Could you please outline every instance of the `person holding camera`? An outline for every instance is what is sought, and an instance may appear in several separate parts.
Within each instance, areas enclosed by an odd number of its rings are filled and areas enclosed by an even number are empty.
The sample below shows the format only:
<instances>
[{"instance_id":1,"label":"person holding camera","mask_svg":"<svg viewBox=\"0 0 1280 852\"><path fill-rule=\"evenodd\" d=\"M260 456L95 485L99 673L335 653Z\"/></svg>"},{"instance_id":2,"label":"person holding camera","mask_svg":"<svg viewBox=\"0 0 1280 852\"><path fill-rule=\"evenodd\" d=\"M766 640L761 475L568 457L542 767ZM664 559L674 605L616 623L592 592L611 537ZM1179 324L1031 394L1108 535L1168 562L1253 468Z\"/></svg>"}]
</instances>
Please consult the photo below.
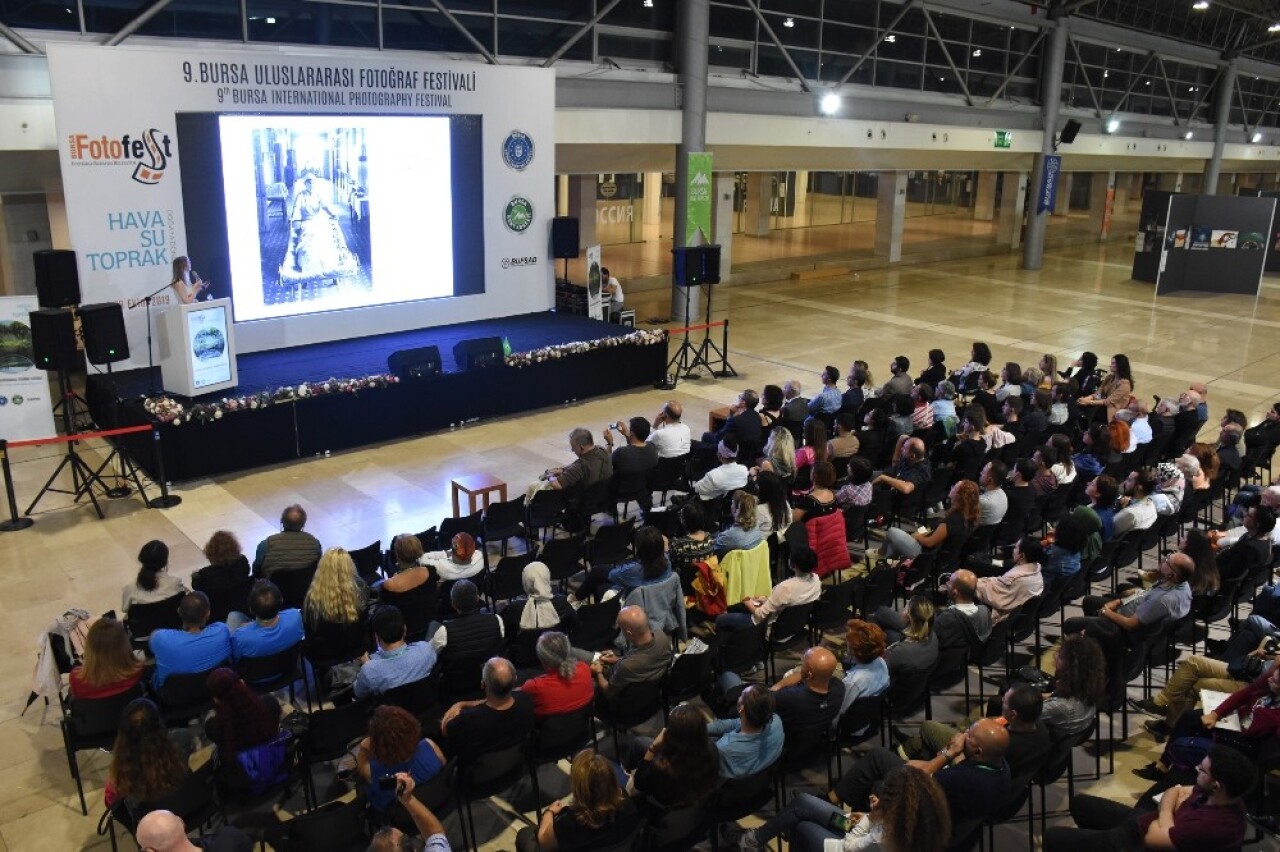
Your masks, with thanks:
<instances>
[{"instance_id":1,"label":"person holding camera","mask_svg":"<svg viewBox=\"0 0 1280 852\"><path fill-rule=\"evenodd\" d=\"M385 786L390 781L390 789L394 790L396 800L404 807L421 837L426 839L422 852L452 852L442 822L427 806L414 796L415 780L410 774L401 772L380 781ZM400 829L388 825L374 834L367 852L397 852L408 839Z\"/></svg>"},{"instance_id":2,"label":"person holding camera","mask_svg":"<svg viewBox=\"0 0 1280 852\"><path fill-rule=\"evenodd\" d=\"M682 422L683 408L679 401L671 400L664 404L663 408L654 419L647 441L657 448L659 458L676 458L688 455L691 449L692 436L689 427Z\"/></svg>"},{"instance_id":3,"label":"person holding camera","mask_svg":"<svg viewBox=\"0 0 1280 852\"><path fill-rule=\"evenodd\" d=\"M605 427L603 434L606 445L611 454L613 474L613 492L620 494L639 493L638 502L642 511L647 512L651 505L651 493L645 489L650 472L656 467L659 457L658 447L648 442L651 430L650 424L644 417L632 417L628 422L618 421ZM623 445L615 449L613 430L618 430L625 441Z\"/></svg>"},{"instance_id":4,"label":"person holding camera","mask_svg":"<svg viewBox=\"0 0 1280 852\"><path fill-rule=\"evenodd\" d=\"M375 812L384 813L389 810L397 799L395 776L404 775L410 779L410 791L413 782L422 783L435 777L444 767L446 759L439 746L430 739L423 737L420 722L406 710L392 705L382 705L374 710L370 719L367 736L359 743L356 752L356 767L358 775L368 783L368 800Z\"/></svg>"}]
</instances>

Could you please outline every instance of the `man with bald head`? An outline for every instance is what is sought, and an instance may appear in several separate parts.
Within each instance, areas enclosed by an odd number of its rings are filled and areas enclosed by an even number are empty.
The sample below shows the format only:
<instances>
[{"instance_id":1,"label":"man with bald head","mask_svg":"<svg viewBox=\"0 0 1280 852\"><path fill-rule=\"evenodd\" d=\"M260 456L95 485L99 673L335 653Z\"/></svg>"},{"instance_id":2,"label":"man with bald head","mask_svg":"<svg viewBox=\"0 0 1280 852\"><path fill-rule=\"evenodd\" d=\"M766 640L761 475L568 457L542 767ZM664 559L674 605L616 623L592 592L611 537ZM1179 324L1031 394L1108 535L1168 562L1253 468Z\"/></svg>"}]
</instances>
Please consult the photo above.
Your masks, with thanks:
<instances>
[{"instance_id":1,"label":"man with bald head","mask_svg":"<svg viewBox=\"0 0 1280 852\"><path fill-rule=\"evenodd\" d=\"M835 720L843 703L844 687L842 680L834 677L837 665L835 654L823 647L815 647L807 650L802 657L801 665L790 670L771 688L775 695L777 715L781 718L786 736L791 739L806 732L826 731Z\"/></svg>"},{"instance_id":2,"label":"man with bald head","mask_svg":"<svg viewBox=\"0 0 1280 852\"><path fill-rule=\"evenodd\" d=\"M907 497L919 489L922 493L931 476L931 469L926 446L921 439L901 435L896 444L890 467L872 479L873 490L870 517L888 514L894 497Z\"/></svg>"},{"instance_id":3,"label":"man with bald head","mask_svg":"<svg viewBox=\"0 0 1280 852\"><path fill-rule=\"evenodd\" d=\"M992 619L989 607L976 602L977 576L969 569L960 569L951 574L946 587L949 605L937 613L933 628L937 636L940 649L967 645L972 648L977 648L987 641L992 629Z\"/></svg>"},{"instance_id":4,"label":"man with bald head","mask_svg":"<svg viewBox=\"0 0 1280 852\"><path fill-rule=\"evenodd\" d=\"M656 681L662 677L670 666L672 655L670 638L663 631L653 632L643 607L627 606L620 611L616 623L627 646L626 652L620 658L612 651L604 651L591 667L599 693L607 697L616 693L627 684Z\"/></svg>"},{"instance_id":5,"label":"man with bald head","mask_svg":"<svg viewBox=\"0 0 1280 852\"><path fill-rule=\"evenodd\" d=\"M1086 616L1066 619L1063 626L1064 635L1083 633L1092 636L1101 643L1111 661L1128 641L1128 637L1140 631L1148 633L1167 621L1181 618L1189 612L1192 595L1188 580L1195 567L1192 558L1182 552L1173 552L1159 563L1157 581L1150 588L1137 591L1127 596L1110 599L1088 595L1081 604Z\"/></svg>"},{"instance_id":6,"label":"man with bald head","mask_svg":"<svg viewBox=\"0 0 1280 852\"><path fill-rule=\"evenodd\" d=\"M984 718L974 722L964 731L956 734L948 745L929 760L911 760L907 764L933 776L947 797L954 826L972 821L978 822L992 815L1004 805L1010 792L1011 776L1005 757L1010 741L1007 729L995 719ZM842 803L853 810L866 813L870 806L869 797L875 784L885 779L892 770L904 764L902 758L885 748L876 747L865 754L837 783L832 793L834 804Z\"/></svg>"},{"instance_id":7,"label":"man with bald head","mask_svg":"<svg viewBox=\"0 0 1280 852\"><path fill-rule=\"evenodd\" d=\"M442 732L447 739L447 749L450 754L468 760L485 753L505 749L524 741L532 731L535 719L532 696L528 693L515 690L516 675L513 663L502 657L492 657L482 667L481 685L484 693L484 699L457 702L445 712L440 723Z\"/></svg>"},{"instance_id":8,"label":"man with bald head","mask_svg":"<svg viewBox=\"0 0 1280 852\"><path fill-rule=\"evenodd\" d=\"M135 834L138 845L149 852L198 852L202 850L216 850L220 852L250 852L254 846L252 840L238 829L231 826L224 826L214 833L202 837L199 845L192 844L187 836L183 820L168 810L156 810L150 812L139 821Z\"/></svg>"},{"instance_id":9,"label":"man with bald head","mask_svg":"<svg viewBox=\"0 0 1280 852\"><path fill-rule=\"evenodd\" d=\"M681 421L683 413L682 404L675 400L669 400L654 419L652 425L652 429L646 441L657 448L659 458L674 458L687 455L691 449L691 433L689 427Z\"/></svg>"}]
</instances>

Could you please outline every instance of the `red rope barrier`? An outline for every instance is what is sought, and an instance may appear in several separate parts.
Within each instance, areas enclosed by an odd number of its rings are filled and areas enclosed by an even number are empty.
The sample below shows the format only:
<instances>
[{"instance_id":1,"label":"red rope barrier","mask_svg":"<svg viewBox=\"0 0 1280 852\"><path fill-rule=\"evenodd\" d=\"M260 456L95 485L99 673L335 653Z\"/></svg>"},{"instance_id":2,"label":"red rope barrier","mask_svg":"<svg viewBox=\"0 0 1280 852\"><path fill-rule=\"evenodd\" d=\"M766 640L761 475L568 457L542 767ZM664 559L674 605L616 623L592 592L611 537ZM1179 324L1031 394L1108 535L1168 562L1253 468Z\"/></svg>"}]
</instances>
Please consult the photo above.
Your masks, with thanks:
<instances>
[{"instance_id":1,"label":"red rope barrier","mask_svg":"<svg viewBox=\"0 0 1280 852\"><path fill-rule=\"evenodd\" d=\"M32 446L59 443L65 443L137 433L151 431L153 427L149 425L139 425L132 427L124 427L115 429L92 432L77 433L70 435L8 442L8 448Z\"/></svg>"},{"instance_id":2,"label":"red rope barrier","mask_svg":"<svg viewBox=\"0 0 1280 852\"><path fill-rule=\"evenodd\" d=\"M728 325L726 320L716 322L690 326L668 330L668 333L673 335L688 332L719 327Z\"/></svg>"}]
</instances>

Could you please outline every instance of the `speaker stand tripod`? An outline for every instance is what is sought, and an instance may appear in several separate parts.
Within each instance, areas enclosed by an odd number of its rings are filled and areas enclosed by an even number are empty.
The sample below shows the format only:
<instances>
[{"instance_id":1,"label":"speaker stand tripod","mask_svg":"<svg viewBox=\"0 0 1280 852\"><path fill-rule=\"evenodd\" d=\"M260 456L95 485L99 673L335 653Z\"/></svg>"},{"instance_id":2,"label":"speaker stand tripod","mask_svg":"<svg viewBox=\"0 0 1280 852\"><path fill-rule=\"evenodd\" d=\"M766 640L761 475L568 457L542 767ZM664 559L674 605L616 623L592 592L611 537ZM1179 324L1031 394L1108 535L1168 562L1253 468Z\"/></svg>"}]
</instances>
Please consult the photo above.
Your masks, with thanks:
<instances>
[{"instance_id":1,"label":"speaker stand tripod","mask_svg":"<svg viewBox=\"0 0 1280 852\"><path fill-rule=\"evenodd\" d=\"M82 497L88 495L100 520L105 517L93 489L95 485L102 488L105 493L108 489L101 477L78 453L76 440L66 442L66 450L63 458L26 510L23 515L29 515L44 496L50 492L69 494L73 496L73 502L78 502ZM63 429L68 436L75 434L70 405L62 406ZM73 490L54 487L54 483L66 467L70 467ZM69 392L69 377L66 369L59 369L58 374L60 393L65 400Z\"/></svg>"},{"instance_id":2,"label":"speaker stand tripod","mask_svg":"<svg viewBox=\"0 0 1280 852\"><path fill-rule=\"evenodd\" d=\"M738 375L727 359L728 337L728 319L725 320L722 342L723 347L717 345L711 337L712 296L713 284L703 284L705 288L704 313L704 338L698 350L698 359L708 370L714 376L721 378L734 377ZM720 365L720 369L715 369L710 365L717 359Z\"/></svg>"},{"instance_id":3,"label":"speaker stand tripod","mask_svg":"<svg viewBox=\"0 0 1280 852\"><path fill-rule=\"evenodd\" d=\"M670 390L675 388L680 379L696 380L700 378L699 369L704 368L711 372L711 367L705 360L703 347L693 344L687 324L690 318L691 296L692 287L682 287L684 294L684 316L686 320L683 341L667 365L665 379L657 384L658 389Z\"/></svg>"}]
</instances>

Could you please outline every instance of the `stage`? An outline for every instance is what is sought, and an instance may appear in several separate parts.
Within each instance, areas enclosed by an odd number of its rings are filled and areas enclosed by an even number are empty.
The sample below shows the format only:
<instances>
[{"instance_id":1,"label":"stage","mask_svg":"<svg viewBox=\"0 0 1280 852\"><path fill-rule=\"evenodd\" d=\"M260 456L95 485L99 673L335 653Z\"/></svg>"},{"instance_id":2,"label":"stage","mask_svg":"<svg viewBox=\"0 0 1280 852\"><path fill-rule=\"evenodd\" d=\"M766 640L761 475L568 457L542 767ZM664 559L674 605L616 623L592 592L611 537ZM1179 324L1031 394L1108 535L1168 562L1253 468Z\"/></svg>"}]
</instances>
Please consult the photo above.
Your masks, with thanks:
<instances>
[{"instance_id":1,"label":"stage","mask_svg":"<svg viewBox=\"0 0 1280 852\"><path fill-rule=\"evenodd\" d=\"M656 332L644 332L579 316L546 312L241 355L237 358L240 384L234 389L193 400L178 397L185 415L158 426L160 459L152 435L119 439L153 480L159 478L179 482L423 434L468 420L513 414L650 385L663 378L667 357L666 341ZM144 406L153 381L145 369L89 375L86 395L94 421L104 429L155 422ZM512 354L541 353L540 361L459 372L452 352L460 340L491 336L507 338ZM387 357L396 351L435 345L440 349L443 375L387 383ZM240 404L233 411L218 402L222 399L264 401L252 410ZM160 389L159 367L154 368L154 383ZM351 380L366 385L350 392Z\"/></svg>"}]
</instances>

